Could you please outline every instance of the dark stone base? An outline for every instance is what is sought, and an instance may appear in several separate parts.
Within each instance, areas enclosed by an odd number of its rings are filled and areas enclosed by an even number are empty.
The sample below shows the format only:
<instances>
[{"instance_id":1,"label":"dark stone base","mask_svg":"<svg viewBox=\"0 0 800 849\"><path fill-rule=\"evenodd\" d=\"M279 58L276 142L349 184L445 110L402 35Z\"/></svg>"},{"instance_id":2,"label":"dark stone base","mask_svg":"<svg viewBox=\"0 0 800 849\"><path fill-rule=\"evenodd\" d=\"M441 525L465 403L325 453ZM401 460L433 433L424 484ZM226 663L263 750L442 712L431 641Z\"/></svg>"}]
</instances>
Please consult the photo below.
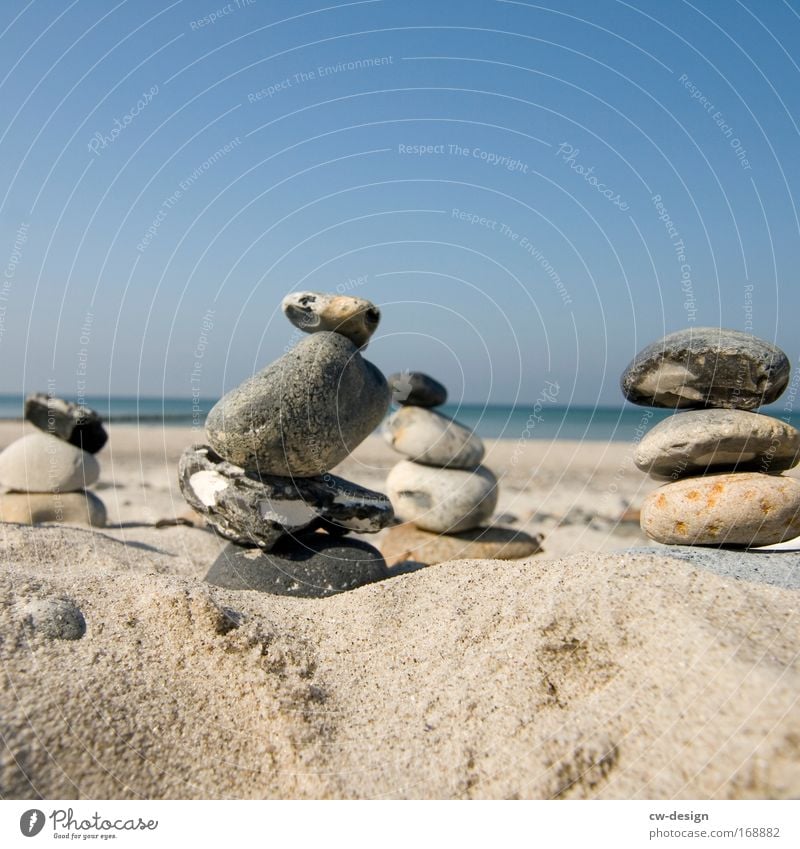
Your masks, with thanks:
<instances>
[{"instance_id":1,"label":"dark stone base","mask_svg":"<svg viewBox=\"0 0 800 849\"><path fill-rule=\"evenodd\" d=\"M247 548L230 543L226 545L204 579L209 583L233 590L255 590L272 594L311 598L323 598L389 577L386 564L378 550L364 542L337 538L325 533L316 533L303 536L281 539L269 553L256 548Z\"/></svg>"}]
</instances>

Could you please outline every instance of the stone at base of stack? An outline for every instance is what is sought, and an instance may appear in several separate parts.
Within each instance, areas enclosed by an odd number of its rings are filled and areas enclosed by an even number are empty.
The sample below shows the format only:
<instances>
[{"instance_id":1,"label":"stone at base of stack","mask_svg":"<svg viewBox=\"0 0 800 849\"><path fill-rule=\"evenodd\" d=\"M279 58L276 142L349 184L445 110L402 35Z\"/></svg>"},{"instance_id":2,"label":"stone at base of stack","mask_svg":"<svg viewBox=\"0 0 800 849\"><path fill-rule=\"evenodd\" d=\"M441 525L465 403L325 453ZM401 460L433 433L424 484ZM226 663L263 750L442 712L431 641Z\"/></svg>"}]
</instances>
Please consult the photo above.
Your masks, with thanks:
<instances>
[{"instance_id":1,"label":"stone at base of stack","mask_svg":"<svg viewBox=\"0 0 800 849\"><path fill-rule=\"evenodd\" d=\"M634 459L637 466L658 480L671 480L646 497L641 510L641 528L650 538L667 545L754 547L776 544L800 536L800 481L778 474L800 463L800 432L787 423L751 410L780 396L789 381L789 365L787 355L769 343L735 331L700 328L674 333L640 352L622 376L622 389L629 401L648 406L704 408L675 414L655 427L639 442Z\"/></svg>"},{"instance_id":2,"label":"stone at base of stack","mask_svg":"<svg viewBox=\"0 0 800 849\"><path fill-rule=\"evenodd\" d=\"M388 576L384 559L376 549L363 542L345 538L348 533L374 533L389 525L395 516L388 498L331 474L329 470L344 459L379 424L389 406L389 387L380 371L360 355L378 324L380 311L364 299L304 291L287 296L282 307L291 322L312 335L303 339L283 356L225 395L209 413L205 430L210 444L187 448L179 462L179 483L185 499L228 542L207 574L206 581L226 588L305 597L326 597Z\"/></svg>"},{"instance_id":3,"label":"stone at base of stack","mask_svg":"<svg viewBox=\"0 0 800 849\"><path fill-rule=\"evenodd\" d=\"M253 590L275 594L311 598L321 598L350 590L388 577L385 559L378 550L365 542L335 537L325 533L318 532L291 538L285 537L268 552L255 548L245 548L228 542L204 579L211 584L234 590Z\"/></svg>"},{"instance_id":4,"label":"stone at base of stack","mask_svg":"<svg viewBox=\"0 0 800 849\"><path fill-rule=\"evenodd\" d=\"M453 559L514 559L528 556L539 551L541 539L505 528L485 526L494 513L498 498L497 479L491 470L481 465L485 450L481 439L466 427L431 408L446 401L447 391L438 381L420 372L402 372L389 377L394 399L401 407L384 423L383 434L388 445L407 458L394 466L387 477L386 488L396 514L405 524L390 530L383 539L382 548L390 564L409 561L431 565Z\"/></svg>"},{"instance_id":5,"label":"stone at base of stack","mask_svg":"<svg viewBox=\"0 0 800 849\"><path fill-rule=\"evenodd\" d=\"M99 480L100 468L94 454L106 443L107 437L98 414L84 406L40 394L27 397L25 404L25 418L39 429L14 441L0 453L0 486L7 490L0 498L0 521L23 524L58 523L75 523L103 527L106 522L106 509L101 499L85 489Z\"/></svg>"},{"instance_id":6,"label":"stone at base of stack","mask_svg":"<svg viewBox=\"0 0 800 849\"><path fill-rule=\"evenodd\" d=\"M433 565L452 560L475 559L492 559L513 560L528 557L541 551L542 535L531 536L523 531L500 527L480 527L452 534L440 534L422 530L409 522L390 529L381 541L381 550L389 566L410 561L427 565Z\"/></svg>"}]
</instances>

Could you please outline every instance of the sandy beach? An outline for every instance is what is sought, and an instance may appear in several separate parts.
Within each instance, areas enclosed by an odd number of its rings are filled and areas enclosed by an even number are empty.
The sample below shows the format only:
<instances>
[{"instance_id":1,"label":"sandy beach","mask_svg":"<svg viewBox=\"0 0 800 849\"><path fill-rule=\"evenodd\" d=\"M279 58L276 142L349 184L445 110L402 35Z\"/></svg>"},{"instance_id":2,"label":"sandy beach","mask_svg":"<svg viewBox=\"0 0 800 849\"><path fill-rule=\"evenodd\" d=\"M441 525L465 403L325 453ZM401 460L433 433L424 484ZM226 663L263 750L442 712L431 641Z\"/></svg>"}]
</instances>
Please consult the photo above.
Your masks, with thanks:
<instances>
[{"instance_id":1,"label":"sandy beach","mask_svg":"<svg viewBox=\"0 0 800 849\"><path fill-rule=\"evenodd\" d=\"M623 443L487 441L487 463L502 480L498 522L544 535L544 552L520 561L457 561L421 569L398 567L390 579L327 599L295 599L212 587L202 581L221 544L203 525L155 527L158 521L190 516L176 480L176 461L185 446L201 440L190 428L111 427L109 443L100 454L103 475L94 489L109 509L108 528L2 525L0 626L3 663L0 795L7 798L781 798L800 793L800 721L796 709L799 675L795 572L773 559L761 570L738 574L676 559L669 548L651 546L630 516L654 485L630 463L632 447ZM23 612L30 600L55 597L73 600L86 618L86 635L78 641L48 640L26 628ZM379 489L397 456L377 437L370 437L335 471L352 480ZM19 422L0 425L1 447L28 430Z\"/></svg>"}]
</instances>

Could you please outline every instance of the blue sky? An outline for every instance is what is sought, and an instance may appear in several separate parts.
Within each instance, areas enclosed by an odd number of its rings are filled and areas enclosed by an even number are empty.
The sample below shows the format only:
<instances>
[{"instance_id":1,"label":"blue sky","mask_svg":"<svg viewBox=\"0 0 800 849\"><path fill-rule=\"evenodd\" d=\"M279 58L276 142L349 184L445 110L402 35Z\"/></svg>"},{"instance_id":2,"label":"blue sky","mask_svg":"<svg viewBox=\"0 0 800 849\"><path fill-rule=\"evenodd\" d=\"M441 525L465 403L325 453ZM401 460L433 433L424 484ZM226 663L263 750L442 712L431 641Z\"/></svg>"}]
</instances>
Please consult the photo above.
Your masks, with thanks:
<instances>
[{"instance_id":1,"label":"blue sky","mask_svg":"<svg viewBox=\"0 0 800 849\"><path fill-rule=\"evenodd\" d=\"M407 368L429 371L449 386L453 400L532 403L549 380L560 383L559 402L617 404L619 373L642 345L682 326L723 324L774 340L797 362L800 252L798 125L800 118L800 3L725 0L600 2L350 2L200 2L3 0L0 22L2 278L0 284L1 391L51 389L64 396L116 394L217 396L277 357L297 338L278 309L282 296L299 288L349 292L379 303L384 319L367 355L386 372Z\"/></svg>"}]
</instances>

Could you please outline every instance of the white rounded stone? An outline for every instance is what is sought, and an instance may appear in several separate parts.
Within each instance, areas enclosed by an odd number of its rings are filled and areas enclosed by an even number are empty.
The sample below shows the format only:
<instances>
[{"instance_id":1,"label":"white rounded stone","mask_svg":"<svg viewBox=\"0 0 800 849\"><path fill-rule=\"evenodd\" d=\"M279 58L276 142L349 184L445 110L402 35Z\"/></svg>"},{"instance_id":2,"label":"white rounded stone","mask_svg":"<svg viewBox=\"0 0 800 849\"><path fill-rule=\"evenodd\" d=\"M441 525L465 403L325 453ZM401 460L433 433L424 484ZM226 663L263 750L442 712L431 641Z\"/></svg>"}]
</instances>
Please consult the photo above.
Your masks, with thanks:
<instances>
[{"instance_id":1,"label":"white rounded stone","mask_svg":"<svg viewBox=\"0 0 800 849\"><path fill-rule=\"evenodd\" d=\"M83 489L97 481L100 473L99 464L93 455L59 438L45 432L36 432L18 439L0 453L0 486L19 492L37 492L41 493L56 492L66 493Z\"/></svg>"},{"instance_id":2,"label":"white rounded stone","mask_svg":"<svg viewBox=\"0 0 800 849\"><path fill-rule=\"evenodd\" d=\"M439 533L464 531L478 526L487 521L494 511L497 501L497 479L489 469L479 466L473 470L441 469L408 461L400 461L389 473L386 483L387 492L397 515L401 520L413 522L419 528Z\"/></svg>"}]
</instances>

